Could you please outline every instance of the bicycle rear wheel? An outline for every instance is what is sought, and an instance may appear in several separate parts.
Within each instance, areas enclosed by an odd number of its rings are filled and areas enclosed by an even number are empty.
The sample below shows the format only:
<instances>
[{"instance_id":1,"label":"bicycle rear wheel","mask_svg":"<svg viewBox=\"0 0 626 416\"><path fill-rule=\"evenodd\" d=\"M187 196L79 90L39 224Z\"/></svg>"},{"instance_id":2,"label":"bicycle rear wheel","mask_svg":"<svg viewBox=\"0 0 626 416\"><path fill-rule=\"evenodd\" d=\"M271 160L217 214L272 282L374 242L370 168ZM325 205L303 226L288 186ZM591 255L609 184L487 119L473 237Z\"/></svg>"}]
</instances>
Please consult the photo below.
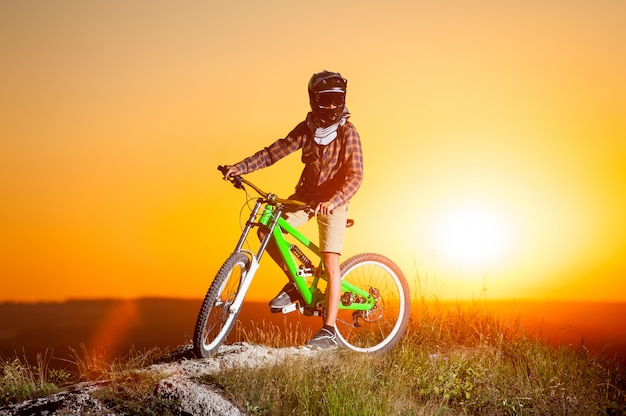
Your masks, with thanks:
<instances>
[{"instance_id":1,"label":"bicycle rear wheel","mask_svg":"<svg viewBox=\"0 0 626 416\"><path fill-rule=\"evenodd\" d=\"M360 352L384 353L390 350L399 340L407 328L410 315L410 295L406 279L398 266L389 259L381 255L373 253L365 253L351 257L341 264L341 278L366 291L375 298L375 305L370 311L356 311L344 309L339 309L336 326L338 340L340 344L347 348Z\"/></svg>"},{"instance_id":2,"label":"bicycle rear wheel","mask_svg":"<svg viewBox=\"0 0 626 416\"><path fill-rule=\"evenodd\" d=\"M232 254L221 267L209 288L201 307L196 323L193 340L194 352L197 357L208 357L216 353L229 334L240 312L240 307L233 311L231 307L241 287L241 284L250 268L250 259L246 254L239 252Z\"/></svg>"}]
</instances>

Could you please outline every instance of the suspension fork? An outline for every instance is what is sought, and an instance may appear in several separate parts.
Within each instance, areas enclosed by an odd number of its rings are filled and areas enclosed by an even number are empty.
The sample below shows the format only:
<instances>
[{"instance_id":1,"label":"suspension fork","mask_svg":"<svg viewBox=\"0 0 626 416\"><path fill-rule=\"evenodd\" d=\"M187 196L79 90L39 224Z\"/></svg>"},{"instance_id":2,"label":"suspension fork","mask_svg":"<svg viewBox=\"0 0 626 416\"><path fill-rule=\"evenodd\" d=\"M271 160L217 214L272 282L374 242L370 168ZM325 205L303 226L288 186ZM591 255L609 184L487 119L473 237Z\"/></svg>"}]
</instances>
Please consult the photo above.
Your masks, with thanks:
<instances>
[{"instance_id":1,"label":"suspension fork","mask_svg":"<svg viewBox=\"0 0 626 416\"><path fill-rule=\"evenodd\" d=\"M252 228L258 226L262 226L267 227L268 230L265 237L262 241L255 257L256 261L258 262L265 251L274 230L282 213L282 205L275 208L267 204L258 222L256 220L262 204L264 203L264 199L258 198L255 204L238 242L235 248L234 252L240 252Z\"/></svg>"},{"instance_id":2,"label":"suspension fork","mask_svg":"<svg viewBox=\"0 0 626 416\"><path fill-rule=\"evenodd\" d=\"M259 220L259 226L263 226L267 227L267 232L259 247L256 258L258 262L259 261L271 239L273 236L274 231L281 215L283 209L282 205L279 205L275 208L267 204Z\"/></svg>"},{"instance_id":3,"label":"suspension fork","mask_svg":"<svg viewBox=\"0 0 626 416\"><path fill-rule=\"evenodd\" d=\"M244 229L236 246L234 252L240 252L244 244L250 231L253 227L257 225L255 221L261 206L263 202L263 200L259 198L257 200Z\"/></svg>"},{"instance_id":4,"label":"suspension fork","mask_svg":"<svg viewBox=\"0 0 626 416\"><path fill-rule=\"evenodd\" d=\"M271 220L269 227L269 231L265 236L260 246L256 255L252 254L250 260L250 265L243 280L235 298L229 309L230 313L234 313L240 309L255 274L259 266L260 259L266 248L269 241L272 236L272 232L278 222L282 211L282 206L275 209L267 204L258 223L255 220L262 204L265 201L258 199L252 211L248 221L237 244L235 252L240 251L251 229L256 226L267 226L267 223Z\"/></svg>"}]
</instances>

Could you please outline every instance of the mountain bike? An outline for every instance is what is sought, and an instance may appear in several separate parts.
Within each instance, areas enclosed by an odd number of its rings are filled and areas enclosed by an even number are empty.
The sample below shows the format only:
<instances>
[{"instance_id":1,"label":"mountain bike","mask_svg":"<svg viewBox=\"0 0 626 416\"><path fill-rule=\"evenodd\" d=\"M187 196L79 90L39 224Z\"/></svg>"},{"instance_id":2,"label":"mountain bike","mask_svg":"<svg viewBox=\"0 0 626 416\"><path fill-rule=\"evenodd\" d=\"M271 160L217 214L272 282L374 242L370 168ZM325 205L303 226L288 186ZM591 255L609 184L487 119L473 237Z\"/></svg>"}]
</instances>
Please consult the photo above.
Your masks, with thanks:
<instances>
[{"instance_id":1,"label":"mountain bike","mask_svg":"<svg viewBox=\"0 0 626 416\"><path fill-rule=\"evenodd\" d=\"M246 203L251 212L234 250L220 268L211 284L203 301L195 326L193 341L195 356L208 357L215 354L230 333L236 321L248 290L260 266L260 261L269 242L273 238L295 284L301 299L279 311L285 314L297 311L306 316L324 317L327 306L324 291L327 278L319 247L302 233L286 222L282 215L285 209L303 209L313 212L313 208L300 201L280 198L275 194L265 192L249 181L240 176L232 176L227 179L238 189L243 189L249 197ZM407 327L410 314L410 295L407 282L400 268L387 257L373 253L361 253L348 258L340 266L342 292L336 324L336 332L339 345L358 352L375 353L386 353L400 340ZM248 237L252 228L263 227L266 232L256 251L252 250ZM259 195L253 206L246 186L250 187ZM225 175L226 168L219 166L219 170ZM347 226L351 226L354 221L348 220Z\"/></svg>"}]
</instances>

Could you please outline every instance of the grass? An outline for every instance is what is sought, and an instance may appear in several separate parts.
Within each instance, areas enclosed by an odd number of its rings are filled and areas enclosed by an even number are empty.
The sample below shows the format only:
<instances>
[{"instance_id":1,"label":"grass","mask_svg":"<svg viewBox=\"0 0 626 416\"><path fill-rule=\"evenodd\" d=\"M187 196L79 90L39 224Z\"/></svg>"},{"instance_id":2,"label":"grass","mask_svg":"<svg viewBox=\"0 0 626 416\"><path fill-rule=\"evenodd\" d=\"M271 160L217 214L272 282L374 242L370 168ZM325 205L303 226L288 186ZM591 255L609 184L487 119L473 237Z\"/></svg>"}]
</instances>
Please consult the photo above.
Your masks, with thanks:
<instances>
[{"instance_id":1,"label":"grass","mask_svg":"<svg viewBox=\"0 0 626 416\"><path fill-rule=\"evenodd\" d=\"M178 401L158 396L155 392L158 382L165 377L161 374L136 370L134 371L124 371L117 374L106 385L91 394L106 406L108 410L115 414L132 415L159 416L176 415L180 414Z\"/></svg>"},{"instance_id":2,"label":"grass","mask_svg":"<svg viewBox=\"0 0 626 416\"><path fill-rule=\"evenodd\" d=\"M284 321L282 328L276 325L267 322L264 320L259 323L252 322L250 326L246 327L239 321L237 321L234 329L235 335L237 340L269 346L275 348L304 345L313 335L311 328L302 328L299 322L295 323Z\"/></svg>"},{"instance_id":3,"label":"grass","mask_svg":"<svg viewBox=\"0 0 626 416\"><path fill-rule=\"evenodd\" d=\"M618 363L590 353L583 348L549 346L527 335L519 321L506 321L482 310L477 304L466 306L423 302L415 308L409 328L398 346L386 355L365 355L343 350L321 354L316 358L299 358L262 369L233 369L203 377L201 381L222 386L239 407L257 415L565 415L623 415L626 411L625 389L626 382L624 369ZM281 348L281 338L262 331L250 331L248 341Z\"/></svg>"},{"instance_id":4,"label":"grass","mask_svg":"<svg viewBox=\"0 0 626 416\"><path fill-rule=\"evenodd\" d=\"M163 416L179 414L177 402L160 396L154 393L158 383L167 376L160 373L141 371L146 367L160 360L165 355L158 347L146 351L130 350L127 356L116 358L112 360L101 354L87 351L83 346L80 352L73 351L75 365L78 373L76 378L87 381L106 381L92 395L101 402L112 412L118 414L128 414L140 416Z\"/></svg>"},{"instance_id":5,"label":"grass","mask_svg":"<svg viewBox=\"0 0 626 416\"><path fill-rule=\"evenodd\" d=\"M146 351L129 350L128 355L111 359L94 351L89 351L83 346L80 351L72 350L75 372L71 373L61 370L50 369L48 365L53 353L48 350L44 356L37 355L37 365L30 365L26 359L15 358L10 360L4 359L0 361L0 407L56 393L77 382L97 382L101 387L91 394L99 400L112 412L118 414L147 415L172 415L179 414L178 403L158 396L154 392L159 381L166 377L160 373L141 371L145 367L161 359L163 353L157 348Z\"/></svg>"},{"instance_id":6,"label":"grass","mask_svg":"<svg viewBox=\"0 0 626 416\"><path fill-rule=\"evenodd\" d=\"M38 354L36 360L36 365L31 365L26 358L16 358L0 361L0 406L20 402L28 399L42 397L58 392L61 386L67 383L70 379L70 374L64 371L52 369L48 366L52 357L52 351L48 350L43 354Z\"/></svg>"},{"instance_id":7,"label":"grass","mask_svg":"<svg viewBox=\"0 0 626 416\"><path fill-rule=\"evenodd\" d=\"M399 344L386 355L366 355L343 350L320 354L313 358L295 358L260 369L226 369L214 375L201 377L197 381L221 387L235 404L253 415L603 415L622 415L626 413L626 373L621 363L590 353L582 347L552 347L527 334L519 321L504 320L475 303L469 305L422 302L416 302L408 329ZM48 367L51 352L39 357L35 366L17 358L0 361L0 406L50 394L75 381L99 381L103 387L95 394L109 409L122 414L177 414L177 404L156 396L154 390L162 375L138 370L161 359L164 353L157 349L146 351L132 351L126 356L111 360L84 349L74 352L77 373L55 372ZM301 345L311 336L299 327L285 324L282 328L263 322L251 329L236 327L237 339L274 347Z\"/></svg>"}]
</instances>

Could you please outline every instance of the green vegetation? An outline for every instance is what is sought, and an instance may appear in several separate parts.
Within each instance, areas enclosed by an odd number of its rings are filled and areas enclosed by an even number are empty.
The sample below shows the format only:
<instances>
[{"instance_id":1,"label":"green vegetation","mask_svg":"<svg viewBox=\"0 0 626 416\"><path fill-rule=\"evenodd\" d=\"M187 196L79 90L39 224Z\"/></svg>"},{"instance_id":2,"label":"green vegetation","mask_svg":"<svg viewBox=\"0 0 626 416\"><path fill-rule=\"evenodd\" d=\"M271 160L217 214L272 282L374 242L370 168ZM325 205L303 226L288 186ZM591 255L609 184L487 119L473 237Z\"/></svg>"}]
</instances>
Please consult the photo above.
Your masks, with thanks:
<instances>
[{"instance_id":1,"label":"green vegetation","mask_svg":"<svg viewBox=\"0 0 626 416\"><path fill-rule=\"evenodd\" d=\"M10 360L4 360L0 361L0 406L15 403L34 398L43 397L55 393L59 391L59 386L65 384L69 381L70 377L69 373L59 370L49 369L49 363L52 357L52 351L46 351L46 354L37 354L37 365L30 365L27 360L15 358Z\"/></svg>"},{"instance_id":2,"label":"green vegetation","mask_svg":"<svg viewBox=\"0 0 626 416\"><path fill-rule=\"evenodd\" d=\"M74 351L75 361L79 380L94 381L106 381L101 388L94 392L93 396L104 404L110 410L118 414L128 414L142 416L164 416L178 414L178 403L155 394L156 385L166 376L159 373L140 371L144 368L160 360L163 354L157 347L147 351L139 351L132 349L127 356L110 360L105 357L94 352L89 353L84 347L80 353Z\"/></svg>"},{"instance_id":3,"label":"green vegetation","mask_svg":"<svg viewBox=\"0 0 626 416\"><path fill-rule=\"evenodd\" d=\"M589 353L583 348L548 346L526 335L519 322L507 322L483 311L476 305L468 306L421 303L415 310L408 330L401 343L388 354L380 356L359 354L344 350L319 354L317 358L299 358L262 369L237 368L204 377L201 381L221 385L239 407L253 414L268 415L503 415L620 415L626 412L625 389L626 383L624 370L617 363ZM245 340L278 347L281 339L274 334L268 338L263 331L249 331L247 335L258 335Z\"/></svg>"},{"instance_id":4,"label":"green vegetation","mask_svg":"<svg viewBox=\"0 0 626 416\"><path fill-rule=\"evenodd\" d=\"M479 303L463 306L459 304L427 303L423 301L415 305L409 328L398 346L386 355L366 355L344 350L320 353L312 358L296 357L265 368L248 369L244 368L228 369L214 375L201 377L197 381L220 386L234 403L252 415L602 415L622 415L626 413L626 373L620 363L588 352L582 347L555 347L547 345L528 335L518 321L504 320L484 310ZM76 374L49 369L50 353L40 356L35 366L18 359L0 360L0 406L50 394L76 381L98 382L101 386L95 396L116 413L152 415L178 414L177 404L157 396L153 391L163 375L139 370L155 362L163 360L164 354L157 349L141 352L132 350L127 356L110 360L84 350L74 352ZM236 333L239 340L275 347L301 345L310 335L297 326L278 327L262 322L258 327L247 330L240 326Z\"/></svg>"},{"instance_id":5,"label":"green vegetation","mask_svg":"<svg viewBox=\"0 0 626 416\"><path fill-rule=\"evenodd\" d=\"M178 414L178 403L159 397L154 392L158 382L166 376L158 373L140 370L164 357L158 348L146 351L131 350L128 355L111 360L104 356L95 352L89 352L83 347L80 352L73 350L75 373L71 374L65 371L50 369L49 363L52 356L49 350L44 356L38 355L36 367L29 365L26 359L0 360L0 407L52 394L60 391L71 384L78 382L98 382L101 387L92 394L114 412L120 414L147 415L163 415Z\"/></svg>"}]
</instances>

